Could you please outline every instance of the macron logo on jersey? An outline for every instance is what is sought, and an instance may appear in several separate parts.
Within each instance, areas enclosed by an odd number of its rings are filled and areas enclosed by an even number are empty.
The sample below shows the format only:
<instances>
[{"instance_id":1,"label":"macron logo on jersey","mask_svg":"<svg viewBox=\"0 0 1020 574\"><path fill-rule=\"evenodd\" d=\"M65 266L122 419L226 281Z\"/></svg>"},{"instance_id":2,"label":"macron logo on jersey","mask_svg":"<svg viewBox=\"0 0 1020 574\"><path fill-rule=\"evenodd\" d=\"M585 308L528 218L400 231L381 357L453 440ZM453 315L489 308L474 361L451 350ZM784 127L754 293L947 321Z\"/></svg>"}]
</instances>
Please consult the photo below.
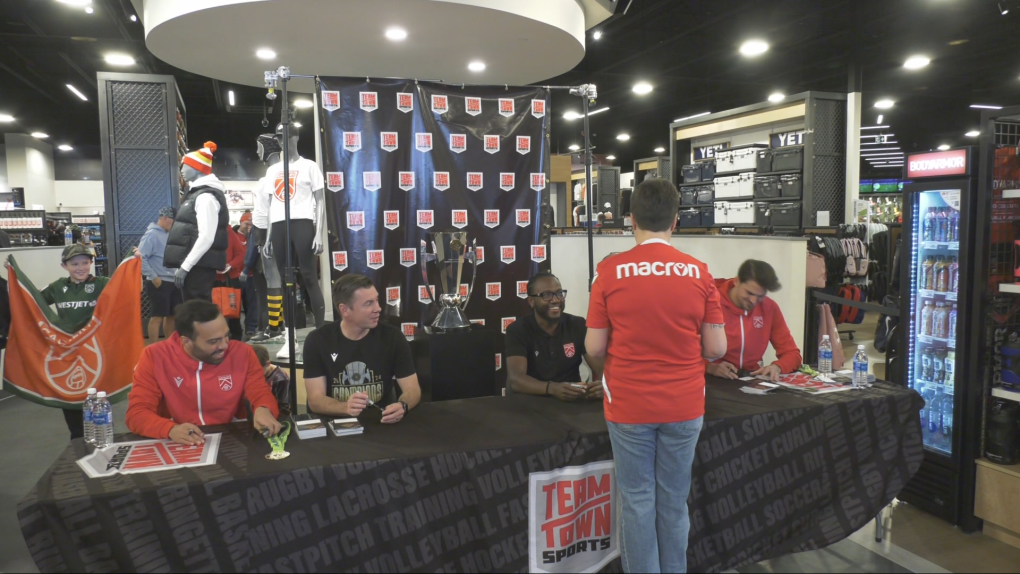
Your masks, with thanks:
<instances>
[{"instance_id":1,"label":"macron logo on jersey","mask_svg":"<svg viewBox=\"0 0 1020 574\"><path fill-rule=\"evenodd\" d=\"M700 268L695 264L686 264L678 262L642 262L638 263L628 263L617 265L616 269L617 279L628 278L632 276L664 276L689 277L700 279Z\"/></svg>"}]
</instances>

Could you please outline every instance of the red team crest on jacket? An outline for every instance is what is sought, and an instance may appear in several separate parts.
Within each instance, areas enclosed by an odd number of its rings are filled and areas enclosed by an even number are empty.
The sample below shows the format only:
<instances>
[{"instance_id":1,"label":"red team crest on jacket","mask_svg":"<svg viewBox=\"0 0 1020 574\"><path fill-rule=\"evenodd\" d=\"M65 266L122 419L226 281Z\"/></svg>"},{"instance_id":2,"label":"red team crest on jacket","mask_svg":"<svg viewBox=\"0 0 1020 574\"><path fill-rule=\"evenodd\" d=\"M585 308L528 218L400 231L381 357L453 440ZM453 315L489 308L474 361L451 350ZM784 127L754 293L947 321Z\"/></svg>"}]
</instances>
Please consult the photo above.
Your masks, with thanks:
<instances>
[{"instance_id":1,"label":"red team crest on jacket","mask_svg":"<svg viewBox=\"0 0 1020 574\"><path fill-rule=\"evenodd\" d=\"M563 349L564 349L564 353L567 358L571 358L575 356L575 346L573 342L564 344Z\"/></svg>"},{"instance_id":2,"label":"red team crest on jacket","mask_svg":"<svg viewBox=\"0 0 1020 574\"><path fill-rule=\"evenodd\" d=\"M285 190L284 179L281 172L281 175L276 178L274 184L274 195L277 200L282 202L286 200L284 198ZM289 187L289 195L290 199L294 198L296 191L296 180L298 176L298 170L291 170L288 183Z\"/></svg>"},{"instance_id":3,"label":"red team crest on jacket","mask_svg":"<svg viewBox=\"0 0 1020 574\"><path fill-rule=\"evenodd\" d=\"M403 113L407 113L413 110L414 98L414 94L410 93L397 93L397 109Z\"/></svg>"},{"instance_id":4,"label":"red team crest on jacket","mask_svg":"<svg viewBox=\"0 0 1020 574\"><path fill-rule=\"evenodd\" d=\"M481 98L471 97L465 97L465 109L466 113L472 116L476 116L482 113L482 105Z\"/></svg>"},{"instance_id":5,"label":"red team crest on jacket","mask_svg":"<svg viewBox=\"0 0 1020 574\"><path fill-rule=\"evenodd\" d=\"M376 110L378 107L378 96L376 92L359 92L360 100L360 106L362 110L370 112Z\"/></svg>"},{"instance_id":6,"label":"red team crest on jacket","mask_svg":"<svg viewBox=\"0 0 1020 574\"><path fill-rule=\"evenodd\" d=\"M344 176L343 172L326 172L327 185L327 189L334 192L340 191L344 189Z\"/></svg>"},{"instance_id":7,"label":"red team crest on jacket","mask_svg":"<svg viewBox=\"0 0 1020 574\"><path fill-rule=\"evenodd\" d=\"M400 224L400 210L385 210L384 213L384 226L386 229L393 230L398 228Z\"/></svg>"},{"instance_id":8,"label":"red team crest on jacket","mask_svg":"<svg viewBox=\"0 0 1020 574\"><path fill-rule=\"evenodd\" d=\"M758 329L762 329L764 326L764 317L760 316L756 316L754 317L753 318L753 324L754 328Z\"/></svg>"},{"instance_id":9,"label":"red team crest on jacket","mask_svg":"<svg viewBox=\"0 0 1020 574\"><path fill-rule=\"evenodd\" d=\"M230 391L233 387L232 375L224 375L218 377L218 384L220 389L225 392Z\"/></svg>"}]
</instances>

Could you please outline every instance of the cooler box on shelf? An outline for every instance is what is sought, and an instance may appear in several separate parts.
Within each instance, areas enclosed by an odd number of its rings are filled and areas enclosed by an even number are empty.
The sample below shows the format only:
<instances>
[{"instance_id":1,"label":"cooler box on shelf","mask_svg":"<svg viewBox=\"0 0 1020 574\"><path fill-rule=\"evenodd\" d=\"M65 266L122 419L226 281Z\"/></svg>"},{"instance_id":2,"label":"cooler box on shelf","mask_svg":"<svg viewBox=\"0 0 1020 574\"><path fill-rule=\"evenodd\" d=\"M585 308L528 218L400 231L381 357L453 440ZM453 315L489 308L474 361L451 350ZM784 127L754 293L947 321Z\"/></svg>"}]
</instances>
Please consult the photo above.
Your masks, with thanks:
<instances>
[{"instance_id":1,"label":"cooler box on shelf","mask_svg":"<svg viewBox=\"0 0 1020 574\"><path fill-rule=\"evenodd\" d=\"M729 202L725 208L727 221L728 225L736 224L741 225L745 224L750 225L755 223L755 202Z\"/></svg>"},{"instance_id":2,"label":"cooler box on shelf","mask_svg":"<svg viewBox=\"0 0 1020 574\"><path fill-rule=\"evenodd\" d=\"M773 171L772 168L772 151L769 149L761 149L757 151L756 162L756 171L759 173L765 173Z\"/></svg>"},{"instance_id":3,"label":"cooler box on shelf","mask_svg":"<svg viewBox=\"0 0 1020 574\"><path fill-rule=\"evenodd\" d=\"M694 209L684 209L679 212L679 226L683 228L701 227L701 208L696 208Z\"/></svg>"},{"instance_id":4,"label":"cooler box on shelf","mask_svg":"<svg viewBox=\"0 0 1020 574\"><path fill-rule=\"evenodd\" d=\"M765 202L757 202L755 208L755 225L762 227L770 226L770 219L771 213L770 211L772 204Z\"/></svg>"},{"instance_id":5,"label":"cooler box on shelf","mask_svg":"<svg viewBox=\"0 0 1020 574\"><path fill-rule=\"evenodd\" d=\"M779 227L801 227L801 208L802 204L799 202L792 202L790 203L774 203L771 207L771 216L770 221L772 226Z\"/></svg>"},{"instance_id":6,"label":"cooler box on shelf","mask_svg":"<svg viewBox=\"0 0 1020 574\"><path fill-rule=\"evenodd\" d=\"M713 203L715 194L714 189L714 185L710 183L711 184L699 186L694 188L697 192L696 199L696 204L701 205L710 205Z\"/></svg>"},{"instance_id":7,"label":"cooler box on shelf","mask_svg":"<svg viewBox=\"0 0 1020 574\"><path fill-rule=\"evenodd\" d=\"M777 148L772 150L772 171L782 171L803 170L803 146L786 146L788 147Z\"/></svg>"},{"instance_id":8,"label":"cooler box on shelf","mask_svg":"<svg viewBox=\"0 0 1020 574\"><path fill-rule=\"evenodd\" d=\"M698 191L700 186L684 187L680 189L681 206L691 206L697 204Z\"/></svg>"},{"instance_id":9,"label":"cooler box on shelf","mask_svg":"<svg viewBox=\"0 0 1020 574\"><path fill-rule=\"evenodd\" d=\"M702 181L701 169L702 165L694 164L692 165L682 165L683 183L696 183Z\"/></svg>"},{"instance_id":10,"label":"cooler box on shelf","mask_svg":"<svg viewBox=\"0 0 1020 574\"><path fill-rule=\"evenodd\" d=\"M701 226L711 226L715 225L715 210L714 206L710 205L699 208L701 213Z\"/></svg>"},{"instance_id":11,"label":"cooler box on shelf","mask_svg":"<svg viewBox=\"0 0 1020 574\"><path fill-rule=\"evenodd\" d=\"M778 176L756 176L754 180L754 197L761 199L771 199L780 197L780 180Z\"/></svg>"},{"instance_id":12,"label":"cooler box on shelf","mask_svg":"<svg viewBox=\"0 0 1020 574\"><path fill-rule=\"evenodd\" d=\"M791 174L787 175L779 176L780 197L787 198L798 198L802 197L803 183L803 176L800 174Z\"/></svg>"},{"instance_id":13,"label":"cooler box on shelf","mask_svg":"<svg viewBox=\"0 0 1020 574\"><path fill-rule=\"evenodd\" d=\"M716 160L712 159L701 162L701 181L708 182L712 181L716 172Z\"/></svg>"},{"instance_id":14,"label":"cooler box on shelf","mask_svg":"<svg viewBox=\"0 0 1020 574\"><path fill-rule=\"evenodd\" d=\"M738 197L745 198L750 198L754 196L754 188L755 172L741 173L737 176L738 182Z\"/></svg>"},{"instance_id":15,"label":"cooler box on shelf","mask_svg":"<svg viewBox=\"0 0 1020 574\"><path fill-rule=\"evenodd\" d=\"M724 176L714 178L715 198L719 199L728 198L735 198L740 196L739 181L738 176Z\"/></svg>"},{"instance_id":16,"label":"cooler box on shelf","mask_svg":"<svg viewBox=\"0 0 1020 574\"><path fill-rule=\"evenodd\" d=\"M716 173L723 173L733 171L735 171L732 159L732 150L717 150L715 155L716 163Z\"/></svg>"},{"instance_id":17,"label":"cooler box on shelf","mask_svg":"<svg viewBox=\"0 0 1020 574\"><path fill-rule=\"evenodd\" d=\"M756 169L758 158L758 152L768 147L761 144L752 144L745 146L740 146L730 149L731 171L742 170L752 170Z\"/></svg>"},{"instance_id":18,"label":"cooler box on shelf","mask_svg":"<svg viewBox=\"0 0 1020 574\"><path fill-rule=\"evenodd\" d=\"M728 223L727 214L726 212L727 202L715 202L713 209L713 220L715 225L724 225Z\"/></svg>"}]
</instances>

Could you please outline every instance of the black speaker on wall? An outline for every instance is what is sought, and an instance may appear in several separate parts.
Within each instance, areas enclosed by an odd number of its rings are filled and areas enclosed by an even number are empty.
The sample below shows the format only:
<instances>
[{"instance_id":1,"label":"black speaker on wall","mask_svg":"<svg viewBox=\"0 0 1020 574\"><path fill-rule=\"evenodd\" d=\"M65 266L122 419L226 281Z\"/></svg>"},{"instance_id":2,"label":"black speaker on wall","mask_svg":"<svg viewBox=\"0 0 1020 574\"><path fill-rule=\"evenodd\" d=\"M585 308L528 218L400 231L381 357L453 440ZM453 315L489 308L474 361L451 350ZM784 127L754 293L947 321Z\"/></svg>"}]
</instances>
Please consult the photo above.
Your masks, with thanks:
<instances>
[{"instance_id":1,"label":"black speaker on wall","mask_svg":"<svg viewBox=\"0 0 1020 574\"><path fill-rule=\"evenodd\" d=\"M997 464L1010 465L1020 462L1020 403L996 398L992 401L987 418L985 448L985 455L987 459Z\"/></svg>"}]
</instances>

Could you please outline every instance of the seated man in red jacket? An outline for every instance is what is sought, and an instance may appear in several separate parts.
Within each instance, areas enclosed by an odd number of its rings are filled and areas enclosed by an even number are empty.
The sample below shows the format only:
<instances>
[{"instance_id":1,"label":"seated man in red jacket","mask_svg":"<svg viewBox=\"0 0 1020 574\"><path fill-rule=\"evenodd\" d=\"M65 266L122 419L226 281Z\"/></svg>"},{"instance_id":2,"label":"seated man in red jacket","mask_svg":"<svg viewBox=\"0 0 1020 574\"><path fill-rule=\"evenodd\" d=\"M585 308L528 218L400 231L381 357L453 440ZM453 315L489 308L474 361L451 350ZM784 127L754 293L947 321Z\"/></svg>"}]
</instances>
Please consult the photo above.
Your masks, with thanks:
<instances>
[{"instance_id":1,"label":"seated man in red jacket","mask_svg":"<svg viewBox=\"0 0 1020 574\"><path fill-rule=\"evenodd\" d=\"M145 347L135 369L126 418L129 431L142 436L161 439L168 438L179 444L196 445L204 443L204 436L199 426L224 424L246 417L245 398L251 405L255 429L276 435L281 429L278 406L255 352L246 344L229 338L227 324L217 305L208 301L192 299L177 307L175 318L176 332L168 340Z\"/></svg>"},{"instance_id":2,"label":"seated man in red jacket","mask_svg":"<svg viewBox=\"0 0 1020 574\"><path fill-rule=\"evenodd\" d=\"M748 260L740 265L737 277L732 279L716 279L716 286L720 294L728 344L726 356L706 365L707 374L728 379L737 379L741 370L755 376L764 375L774 381L778 380L780 374L793 372L802 365L801 354L789 330L778 304L766 296L768 292L778 291L781 287L773 267L766 262L755 260ZM762 359L770 341L776 353L778 359L770 365L762 365Z\"/></svg>"}]
</instances>

